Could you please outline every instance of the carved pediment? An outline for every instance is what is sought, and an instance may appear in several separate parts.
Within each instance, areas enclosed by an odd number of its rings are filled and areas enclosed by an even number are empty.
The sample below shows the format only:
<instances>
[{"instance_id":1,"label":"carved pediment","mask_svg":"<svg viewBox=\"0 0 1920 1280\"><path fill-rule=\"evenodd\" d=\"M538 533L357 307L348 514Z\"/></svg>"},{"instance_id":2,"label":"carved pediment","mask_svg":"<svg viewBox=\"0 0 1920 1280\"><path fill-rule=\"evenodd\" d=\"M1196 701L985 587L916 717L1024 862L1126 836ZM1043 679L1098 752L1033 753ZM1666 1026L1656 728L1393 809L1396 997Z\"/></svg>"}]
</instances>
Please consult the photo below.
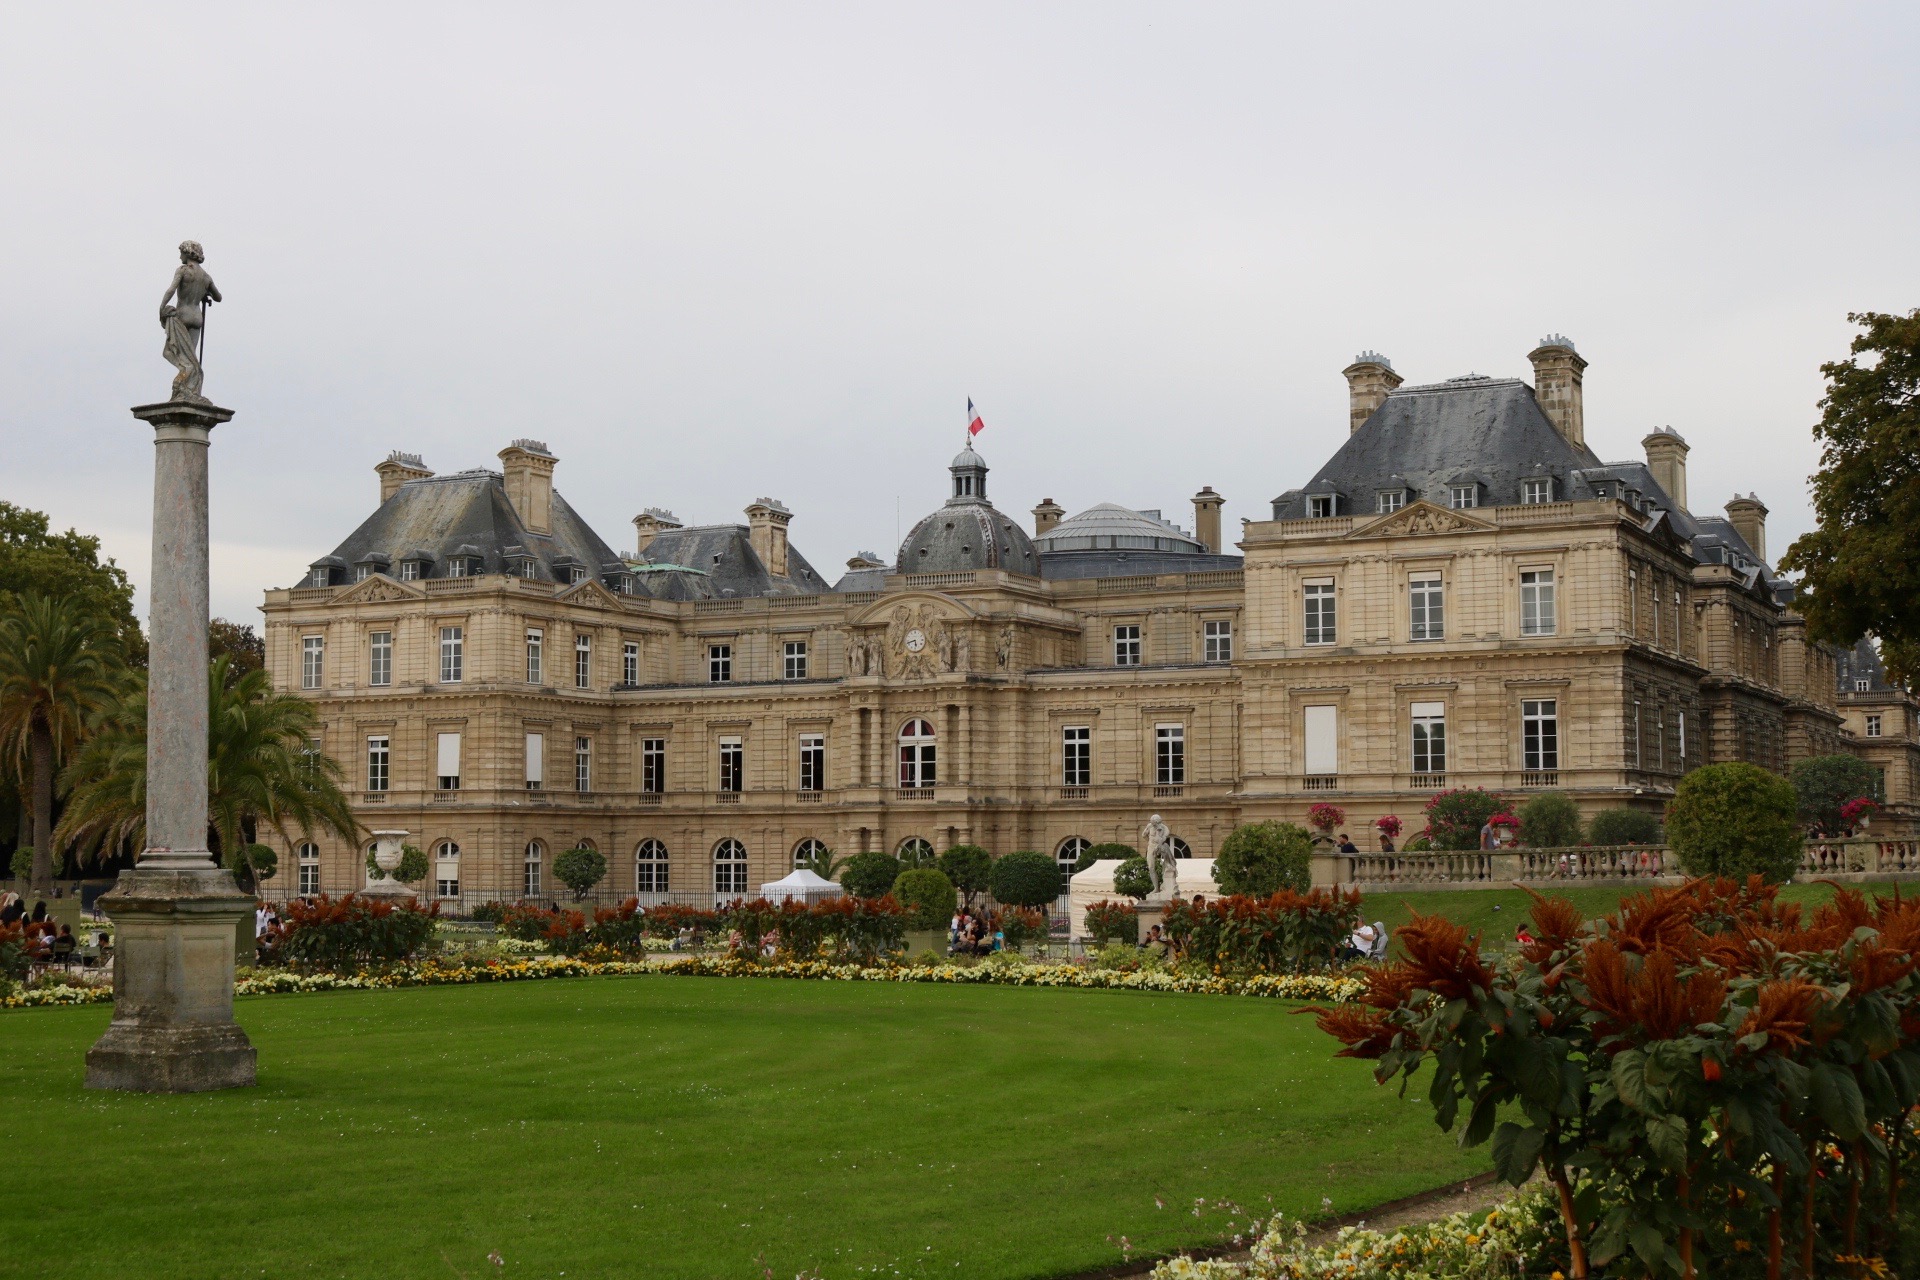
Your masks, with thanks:
<instances>
[{"instance_id":1,"label":"carved pediment","mask_svg":"<svg viewBox=\"0 0 1920 1280\"><path fill-rule=\"evenodd\" d=\"M1407 506L1354 529L1348 536L1352 538L1377 538L1492 531L1495 525L1467 511L1445 508L1424 500L1419 500Z\"/></svg>"},{"instance_id":2,"label":"carved pediment","mask_svg":"<svg viewBox=\"0 0 1920 1280\"><path fill-rule=\"evenodd\" d=\"M336 604L404 602L424 599L424 592L415 587L402 584L384 575L376 574L356 584L334 600Z\"/></svg>"},{"instance_id":3,"label":"carved pediment","mask_svg":"<svg viewBox=\"0 0 1920 1280\"><path fill-rule=\"evenodd\" d=\"M575 604L582 604L607 608L619 608L623 602L634 598L617 596L596 579L589 577L575 583L559 592L556 597Z\"/></svg>"}]
</instances>

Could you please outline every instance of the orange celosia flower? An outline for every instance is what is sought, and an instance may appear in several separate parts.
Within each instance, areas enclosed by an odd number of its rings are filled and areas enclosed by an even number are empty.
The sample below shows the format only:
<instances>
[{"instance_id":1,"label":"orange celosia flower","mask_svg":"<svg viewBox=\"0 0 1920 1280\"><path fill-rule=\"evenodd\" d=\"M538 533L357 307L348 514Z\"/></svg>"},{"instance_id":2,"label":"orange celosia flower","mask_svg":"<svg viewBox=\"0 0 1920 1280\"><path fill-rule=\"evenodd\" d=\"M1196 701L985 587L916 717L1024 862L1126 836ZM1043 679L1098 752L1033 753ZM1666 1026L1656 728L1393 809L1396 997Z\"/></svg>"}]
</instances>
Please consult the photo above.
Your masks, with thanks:
<instances>
[{"instance_id":1,"label":"orange celosia flower","mask_svg":"<svg viewBox=\"0 0 1920 1280\"><path fill-rule=\"evenodd\" d=\"M1437 915L1423 916L1415 911L1411 922L1399 931L1399 940L1410 958L1409 967L1416 987L1427 989L1447 999L1462 998L1472 989L1485 990L1491 986L1492 973L1480 957L1477 937L1470 936L1464 926L1457 925Z\"/></svg>"},{"instance_id":2,"label":"orange celosia flower","mask_svg":"<svg viewBox=\"0 0 1920 1280\"><path fill-rule=\"evenodd\" d=\"M1739 1038L1762 1032L1768 1036L1767 1051L1780 1051L1809 1044L1806 1034L1814 1016L1827 996L1822 988L1803 978L1768 981L1759 987L1755 1006L1737 1029Z\"/></svg>"}]
</instances>

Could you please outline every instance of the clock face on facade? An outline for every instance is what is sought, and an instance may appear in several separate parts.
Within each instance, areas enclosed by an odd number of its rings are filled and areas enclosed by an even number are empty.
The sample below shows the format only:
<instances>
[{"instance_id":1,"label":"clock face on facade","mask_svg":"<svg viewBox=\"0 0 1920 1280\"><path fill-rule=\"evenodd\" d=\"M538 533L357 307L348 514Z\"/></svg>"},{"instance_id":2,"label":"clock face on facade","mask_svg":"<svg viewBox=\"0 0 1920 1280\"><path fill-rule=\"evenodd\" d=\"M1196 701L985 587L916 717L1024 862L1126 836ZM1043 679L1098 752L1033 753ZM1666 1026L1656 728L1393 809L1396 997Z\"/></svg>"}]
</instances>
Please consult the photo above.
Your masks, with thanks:
<instances>
[{"instance_id":1,"label":"clock face on facade","mask_svg":"<svg viewBox=\"0 0 1920 1280\"><path fill-rule=\"evenodd\" d=\"M908 631L904 638L904 645L909 652L918 653L925 648L927 640L923 631L916 627Z\"/></svg>"}]
</instances>

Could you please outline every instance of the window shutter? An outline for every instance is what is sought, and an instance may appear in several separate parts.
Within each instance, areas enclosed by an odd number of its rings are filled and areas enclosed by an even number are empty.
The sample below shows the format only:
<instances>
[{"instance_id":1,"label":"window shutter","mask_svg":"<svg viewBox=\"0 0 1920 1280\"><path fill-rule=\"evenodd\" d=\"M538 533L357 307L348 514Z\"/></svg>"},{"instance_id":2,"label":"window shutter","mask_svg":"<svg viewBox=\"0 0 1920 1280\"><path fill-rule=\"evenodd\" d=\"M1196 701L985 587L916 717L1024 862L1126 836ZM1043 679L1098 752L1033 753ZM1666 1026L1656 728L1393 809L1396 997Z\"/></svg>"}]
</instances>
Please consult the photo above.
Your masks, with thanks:
<instances>
[{"instance_id":1,"label":"window shutter","mask_svg":"<svg viewBox=\"0 0 1920 1280\"><path fill-rule=\"evenodd\" d=\"M458 777L460 773L461 737L460 733L439 733L437 737L437 775L443 777Z\"/></svg>"},{"instance_id":2,"label":"window shutter","mask_svg":"<svg viewBox=\"0 0 1920 1280\"><path fill-rule=\"evenodd\" d=\"M537 783L544 780L544 736L539 733L527 733L526 738L526 782Z\"/></svg>"},{"instance_id":3,"label":"window shutter","mask_svg":"<svg viewBox=\"0 0 1920 1280\"><path fill-rule=\"evenodd\" d=\"M1333 775L1338 773L1337 707L1332 705L1317 705L1304 707L1305 737L1304 773L1308 775Z\"/></svg>"}]
</instances>

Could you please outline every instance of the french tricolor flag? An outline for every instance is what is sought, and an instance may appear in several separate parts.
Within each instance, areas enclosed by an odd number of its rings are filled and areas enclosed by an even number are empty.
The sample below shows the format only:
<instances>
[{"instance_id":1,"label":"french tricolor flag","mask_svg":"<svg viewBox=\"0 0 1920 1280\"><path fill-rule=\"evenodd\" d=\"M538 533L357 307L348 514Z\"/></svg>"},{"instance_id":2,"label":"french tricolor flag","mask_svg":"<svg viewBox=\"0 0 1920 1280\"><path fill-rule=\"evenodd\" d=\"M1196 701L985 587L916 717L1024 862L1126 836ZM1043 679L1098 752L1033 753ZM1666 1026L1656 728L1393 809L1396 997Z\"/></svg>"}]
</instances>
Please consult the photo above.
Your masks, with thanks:
<instances>
[{"instance_id":1,"label":"french tricolor flag","mask_svg":"<svg viewBox=\"0 0 1920 1280\"><path fill-rule=\"evenodd\" d=\"M968 420L967 431L969 440L984 429L984 423L982 418L975 408L974 404L969 397L967 404L967 412Z\"/></svg>"}]
</instances>

